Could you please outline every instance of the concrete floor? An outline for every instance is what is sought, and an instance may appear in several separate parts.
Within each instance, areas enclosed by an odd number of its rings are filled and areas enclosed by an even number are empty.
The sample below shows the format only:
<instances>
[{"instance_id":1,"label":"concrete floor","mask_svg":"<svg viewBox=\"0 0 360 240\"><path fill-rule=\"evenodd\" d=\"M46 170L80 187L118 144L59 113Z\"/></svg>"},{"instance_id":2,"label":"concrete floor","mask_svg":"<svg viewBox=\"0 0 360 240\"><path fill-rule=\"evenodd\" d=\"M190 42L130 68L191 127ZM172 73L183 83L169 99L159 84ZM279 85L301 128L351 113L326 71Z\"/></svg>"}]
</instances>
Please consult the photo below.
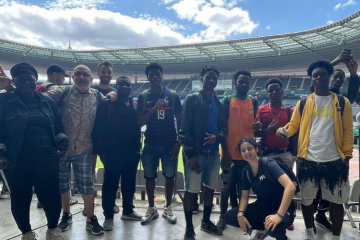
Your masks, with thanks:
<instances>
[{"instance_id":1,"label":"concrete floor","mask_svg":"<svg viewBox=\"0 0 360 240\"><path fill-rule=\"evenodd\" d=\"M110 231L101 236L93 236L90 232L85 229L85 218L81 213L84 205L80 203L72 206L73 219L73 223L70 229L64 233L65 239L72 240L93 239L120 240L182 240L185 229L185 221L181 203L174 203L173 207L178 218L178 223L174 225L170 225L161 217L155 220L147 226L141 226L139 222L119 220L122 213L115 215L115 226L113 231ZM11 214L10 207L10 199L0 199L0 240L21 239L20 233ZM231 227L227 227L223 236L216 236L200 231L200 222L202 217L202 213L193 216L196 235L197 240L203 239L210 240L247 240L251 237L243 235L239 229ZM34 198L31 207L31 223L38 236L38 240L45 240L46 226L46 219L43 210L36 208L36 199ZM288 231L288 237L293 240L302 240L304 228L304 226L300 211L295 221L295 231ZM360 235L357 229L353 229L348 221L345 221L341 237L342 240L360 240ZM96 203L97 205L95 211L100 223L103 224L104 218L100 204L102 200L97 198ZM333 235L329 232L318 228L318 240L330 240ZM146 207L147 203L143 201L136 201L136 211L142 214L146 213ZM211 217L213 221L217 221L219 215L218 212L219 209L217 205ZM162 213L163 202L156 202L158 207L160 216ZM360 214L354 214L355 220L360 221ZM122 204L118 199L118 205ZM269 240L274 238L268 237Z\"/></svg>"}]
</instances>

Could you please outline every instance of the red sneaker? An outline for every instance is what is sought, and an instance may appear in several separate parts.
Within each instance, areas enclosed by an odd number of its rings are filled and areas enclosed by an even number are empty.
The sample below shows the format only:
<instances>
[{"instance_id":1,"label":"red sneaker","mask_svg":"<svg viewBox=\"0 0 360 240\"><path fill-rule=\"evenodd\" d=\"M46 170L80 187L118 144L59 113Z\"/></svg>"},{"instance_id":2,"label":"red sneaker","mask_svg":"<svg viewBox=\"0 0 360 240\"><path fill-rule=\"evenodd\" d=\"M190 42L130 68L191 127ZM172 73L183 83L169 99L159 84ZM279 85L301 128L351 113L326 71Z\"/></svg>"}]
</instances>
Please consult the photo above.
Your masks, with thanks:
<instances>
[{"instance_id":1,"label":"red sneaker","mask_svg":"<svg viewBox=\"0 0 360 240\"><path fill-rule=\"evenodd\" d=\"M287 229L291 231L294 230L294 224L290 225Z\"/></svg>"}]
</instances>

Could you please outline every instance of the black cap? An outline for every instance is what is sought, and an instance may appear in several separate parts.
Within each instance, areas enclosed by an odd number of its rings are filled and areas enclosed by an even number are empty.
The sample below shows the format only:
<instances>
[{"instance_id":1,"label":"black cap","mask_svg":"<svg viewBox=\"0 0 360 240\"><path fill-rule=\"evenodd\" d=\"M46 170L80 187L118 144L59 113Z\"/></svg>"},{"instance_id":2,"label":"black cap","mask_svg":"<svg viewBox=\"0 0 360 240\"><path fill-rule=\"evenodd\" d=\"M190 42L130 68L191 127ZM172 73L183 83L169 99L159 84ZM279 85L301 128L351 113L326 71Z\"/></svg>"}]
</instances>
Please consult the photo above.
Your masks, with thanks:
<instances>
[{"instance_id":1,"label":"black cap","mask_svg":"<svg viewBox=\"0 0 360 240\"><path fill-rule=\"evenodd\" d=\"M47 70L47 73L48 75L54 73L54 72L58 73L58 72L63 74L65 77L69 77L71 76L67 73L66 73L65 69L62 66L55 64L51 65L50 65Z\"/></svg>"},{"instance_id":2,"label":"black cap","mask_svg":"<svg viewBox=\"0 0 360 240\"><path fill-rule=\"evenodd\" d=\"M12 77L12 78L16 78L16 76L20 74L27 73L33 75L37 80L38 78L38 74L36 69L31 65L27 63L20 63L18 64L17 64L11 68L10 73Z\"/></svg>"}]
</instances>

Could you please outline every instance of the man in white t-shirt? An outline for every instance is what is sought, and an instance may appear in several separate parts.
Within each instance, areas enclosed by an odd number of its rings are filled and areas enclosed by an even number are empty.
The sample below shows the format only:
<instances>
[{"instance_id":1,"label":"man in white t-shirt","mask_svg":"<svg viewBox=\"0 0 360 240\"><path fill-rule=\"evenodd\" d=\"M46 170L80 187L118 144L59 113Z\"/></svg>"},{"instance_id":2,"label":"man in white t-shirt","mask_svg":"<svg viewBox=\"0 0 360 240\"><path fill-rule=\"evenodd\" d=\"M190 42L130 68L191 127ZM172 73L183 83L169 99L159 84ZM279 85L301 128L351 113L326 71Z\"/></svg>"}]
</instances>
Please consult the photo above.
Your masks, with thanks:
<instances>
[{"instance_id":1,"label":"man in white t-shirt","mask_svg":"<svg viewBox=\"0 0 360 240\"><path fill-rule=\"evenodd\" d=\"M298 155L298 171L297 175L299 179L302 196L302 211L306 228L304 240L312 240L316 239L314 231L314 206L313 201L316 197L319 188L321 189L321 198L330 202L330 214L333 225L333 240L339 240L343 222L343 218L344 212L342 204L348 201L349 197L349 184L348 180L349 168L349 161L352 157L353 143L353 138L352 109L349 100L343 96L339 96L329 91L329 85L330 77L334 70L332 65L328 62L324 61L318 61L311 64L308 69L308 75L311 77L315 92L311 94L304 100L300 100L295 107L291 120L284 128L280 128L277 132L277 136L282 139L286 140L299 130Z\"/></svg>"}]
</instances>

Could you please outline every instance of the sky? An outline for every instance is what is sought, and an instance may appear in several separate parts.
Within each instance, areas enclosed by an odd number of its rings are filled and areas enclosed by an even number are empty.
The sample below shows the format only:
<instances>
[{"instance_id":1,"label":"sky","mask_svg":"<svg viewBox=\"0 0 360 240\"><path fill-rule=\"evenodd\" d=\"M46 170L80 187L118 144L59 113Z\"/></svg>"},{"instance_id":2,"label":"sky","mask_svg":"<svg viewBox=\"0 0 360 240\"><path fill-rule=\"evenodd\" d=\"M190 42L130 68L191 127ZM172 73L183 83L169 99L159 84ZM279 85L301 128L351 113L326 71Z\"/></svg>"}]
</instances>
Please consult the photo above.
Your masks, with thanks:
<instances>
[{"instance_id":1,"label":"sky","mask_svg":"<svg viewBox=\"0 0 360 240\"><path fill-rule=\"evenodd\" d=\"M59 49L67 49L70 39L73 50L89 50L163 46L224 40L238 39L294 32L316 28L339 20L359 10L360 6L360 0L115 0L62 0L50 1L42 0L20 1L0 0L0 38L33 45Z\"/></svg>"}]
</instances>

